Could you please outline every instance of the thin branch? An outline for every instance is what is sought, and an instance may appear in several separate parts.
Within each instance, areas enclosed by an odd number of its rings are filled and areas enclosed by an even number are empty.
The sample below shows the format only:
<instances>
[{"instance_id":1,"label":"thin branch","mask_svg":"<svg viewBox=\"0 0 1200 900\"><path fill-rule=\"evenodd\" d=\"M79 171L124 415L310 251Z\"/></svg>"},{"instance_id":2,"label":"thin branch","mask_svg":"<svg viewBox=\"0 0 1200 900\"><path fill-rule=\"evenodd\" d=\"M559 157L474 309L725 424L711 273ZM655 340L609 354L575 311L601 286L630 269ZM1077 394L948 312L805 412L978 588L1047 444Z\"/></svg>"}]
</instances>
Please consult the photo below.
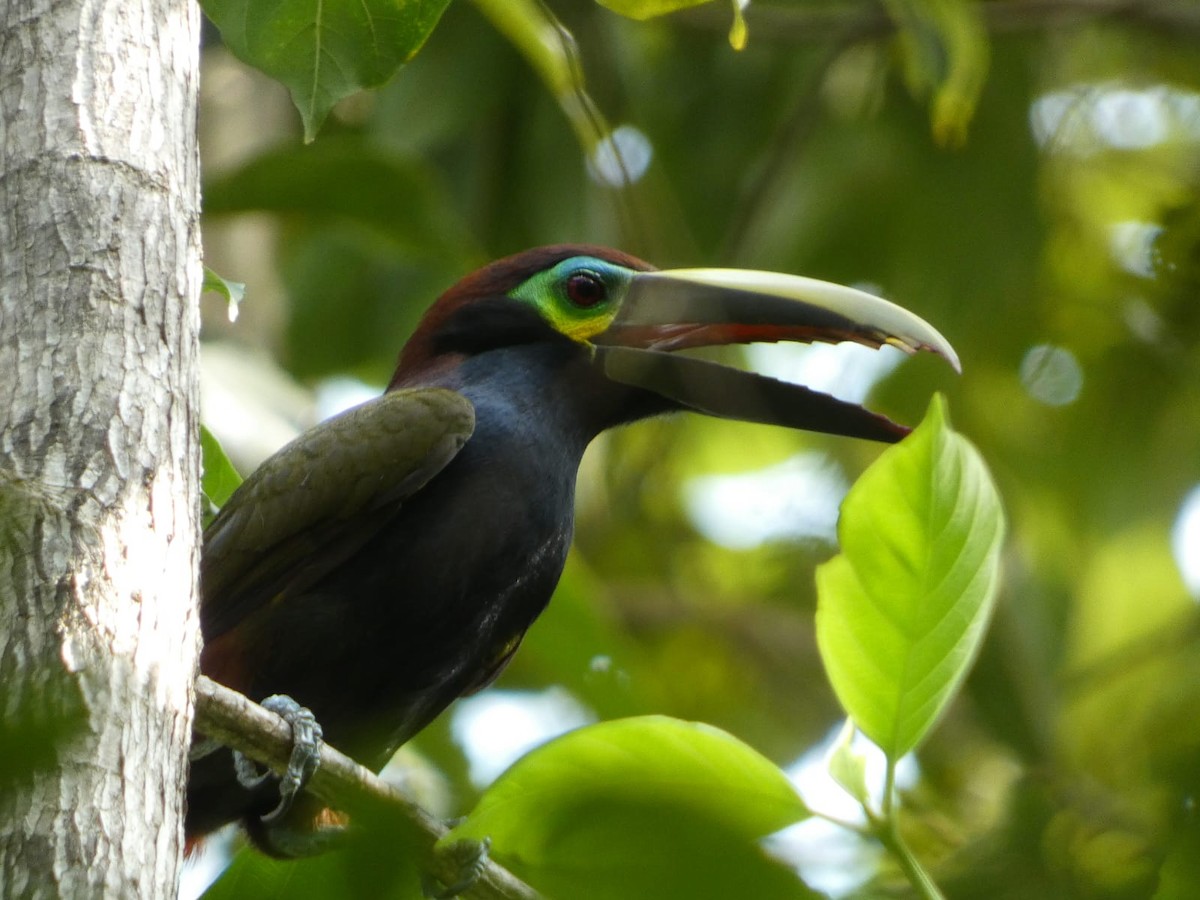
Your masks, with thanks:
<instances>
[{"instance_id":1,"label":"thin branch","mask_svg":"<svg viewBox=\"0 0 1200 900\"><path fill-rule=\"evenodd\" d=\"M1119 21L1179 36L1200 33L1200 6L1190 0L994 0L980 5L984 20L993 33L1009 33L1081 25L1103 20ZM897 26L884 7L876 3L847 3L836 6L801 6L783 7L757 3L747 8L746 17L752 41L820 43L835 39L862 40L891 34ZM677 13L677 21L706 30L728 31L728 10L707 5Z\"/></svg>"},{"instance_id":2,"label":"thin branch","mask_svg":"<svg viewBox=\"0 0 1200 900\"><path fill-rule=\"evenodd\" d=\"M306 789L332 806L353 816L356 810L384 807L399 813L411 828L411 836L422 857L422 864L428 872L444 883L453 883L460 875L453 861L433 852L434 845L447 831L446 826L414 803L402 792L329 745L321 746L321 764ZM285 769L291 750L291 730L284 720L238 693L202 676L197 679L195 729L207 736L281 773ZM536 892L503 868L489 861L473 886L461 895L472 900L538 900Z\"/></svg>"}]
</instances>

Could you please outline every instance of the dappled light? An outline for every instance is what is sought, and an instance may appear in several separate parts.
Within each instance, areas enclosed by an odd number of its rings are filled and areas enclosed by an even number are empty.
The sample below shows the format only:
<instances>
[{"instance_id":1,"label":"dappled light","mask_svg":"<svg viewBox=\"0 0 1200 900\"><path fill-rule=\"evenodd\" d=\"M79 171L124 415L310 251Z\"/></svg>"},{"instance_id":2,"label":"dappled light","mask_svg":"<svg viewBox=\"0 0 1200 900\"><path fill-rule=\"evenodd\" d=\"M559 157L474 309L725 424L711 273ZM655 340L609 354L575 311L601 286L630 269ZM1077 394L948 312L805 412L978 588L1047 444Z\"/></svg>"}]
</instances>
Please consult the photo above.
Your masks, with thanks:
<instances>
[{"instance_id":1,"label":"dappled light","mask_svg":"<svg viewBox=\"0 0 1200 900\"><path fill-rule=\"evenodd\" d=\"M733 475L712 475L695 478L683 485L689 513L697 529L709 539L730 549L748 549L769 541L809 539L830 542L834 541L838 506L848 487L844 474L835 462L823 454L814 452L799 455L763 470Z\"/></svg>"},{"instance_id":2,"label":"dappled light","mask_svg":"<svg viewBox=\"0 0 1200 900\"><path fill-rule=\"evenodd\" d=\"M1116 81L1089 85L1083 84L1050 92L1035 100L1030 115L1034 135L1039 144L1054 152L1087 154L1105 147L1117 150L1147 150L1167 141L1200 142L1200 92L1167 85L1136 89Z\"/></svg>"},{"instance_id":3,"label":"dappled light","mask_svg":"<svg viewBox=\"0 0 1200 900\"><path fill-rule=\"evenodd\" d=\"M1176 563L1186 585L1194 598L1200 599L1200 485L1192 488L1186 495L1180 507L1172 529L1172 548Z\"/></svg>"},{"instance_id":4,"label":"dappled light","mask_svg":"<svg viewBox=\"0 0 1200 900\"><path fill-rule=\"evenodd\" d=\"M1023 357L1020 368L1021 380L1030 396L1048 406L1063 406L1075 401L1083 387L1083 372L1077 358L1066 348L1042 344L1031 348Z\"/></svg>"},{"instance_id":5,"label":"dappled light","mask_svg":"<svg viewBox=\"0 0 1200 900\"><path fill-rule=\"evenodd\" d=\"M595 716L562 688L552 687L540 692L498 690L463 700L452 713L451 730L466 756L472 781L479 789L488 786L510 765L527 752L566 731L595 721Z\"/></svg>"},{"instance_id":6,"label":"dappled light","mask_svg":"<svg viewBox=\"0 0 1200 900\"><path fill-rule=\"evenodd\" d=\"M653 148L647 136L633 125L622 125L613 130L596 144L588 161L589 174L601 185L617 188L632 185L642 179L653 159Z\"/></svg>"}]
</instances>

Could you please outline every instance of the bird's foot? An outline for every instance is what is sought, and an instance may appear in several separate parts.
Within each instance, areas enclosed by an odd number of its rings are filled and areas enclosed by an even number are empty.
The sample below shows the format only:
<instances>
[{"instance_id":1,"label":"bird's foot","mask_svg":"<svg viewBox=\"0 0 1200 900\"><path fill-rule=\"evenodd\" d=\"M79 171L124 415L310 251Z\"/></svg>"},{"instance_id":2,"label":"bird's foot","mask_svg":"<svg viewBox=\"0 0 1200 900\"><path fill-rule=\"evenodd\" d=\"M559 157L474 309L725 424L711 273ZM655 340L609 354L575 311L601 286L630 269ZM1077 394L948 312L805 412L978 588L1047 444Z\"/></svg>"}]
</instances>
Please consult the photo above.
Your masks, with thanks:
<instances>
[{"instance_id":1,"label":"bird's foot","mask_svg":"<svg viewBox=\"0 0 1200 900\"><path fill-rule=\"evenodd\" d=\"M435 851L439 857L448 861L447 868L453 867L455 874L453 883L446 885L432 875L426 874L422 876L422 891L424 896L433 900L451 900L471 888L478 880L489 860L490 838L484 838L483 840L463 839L438 847Z\"/></svg>"},{"instance_id":2,"label":"bird's foot","mask_svg":"<svg viewBox=\"0 0 1200 900\"><path fill-rule=\"evenodd\" d=\"M307 783L320 765L320 749L323 732L313 713L286 695L276 694L262 700L262 706L282 717L291 726L293 745L287 769L279 780L280 801L276 808L262 817L262 823L269 825L281 821L291 807L297 794ZM273 775L270 771L260 772L255 762L239 752L234 751L234 760L238 781L243 787L253 790Z\"/></svg>"}]
</instances>

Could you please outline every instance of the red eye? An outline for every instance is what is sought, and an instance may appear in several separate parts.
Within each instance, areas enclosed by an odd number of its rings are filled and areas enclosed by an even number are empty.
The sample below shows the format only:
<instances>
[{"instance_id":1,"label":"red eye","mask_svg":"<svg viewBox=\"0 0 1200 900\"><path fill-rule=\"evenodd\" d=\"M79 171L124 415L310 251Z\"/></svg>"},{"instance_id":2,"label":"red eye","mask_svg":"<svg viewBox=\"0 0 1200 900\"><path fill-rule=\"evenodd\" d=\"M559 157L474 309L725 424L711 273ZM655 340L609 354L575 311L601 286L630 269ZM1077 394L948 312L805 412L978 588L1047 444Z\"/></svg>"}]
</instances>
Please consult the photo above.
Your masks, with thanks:
<instances>
[{"instance_id":1,"label":"red eye","mask_svg":"<svg viewBox=\"0 0 1200 900\"><path fill-rule=\"evenodd\" d=\"M602 303L607 299L607 287L601 278L593 272L587 271L581 271L568 276L566 283L566 295L572 304L581 308L590 308Z\"/></svg>"}]
</instances>

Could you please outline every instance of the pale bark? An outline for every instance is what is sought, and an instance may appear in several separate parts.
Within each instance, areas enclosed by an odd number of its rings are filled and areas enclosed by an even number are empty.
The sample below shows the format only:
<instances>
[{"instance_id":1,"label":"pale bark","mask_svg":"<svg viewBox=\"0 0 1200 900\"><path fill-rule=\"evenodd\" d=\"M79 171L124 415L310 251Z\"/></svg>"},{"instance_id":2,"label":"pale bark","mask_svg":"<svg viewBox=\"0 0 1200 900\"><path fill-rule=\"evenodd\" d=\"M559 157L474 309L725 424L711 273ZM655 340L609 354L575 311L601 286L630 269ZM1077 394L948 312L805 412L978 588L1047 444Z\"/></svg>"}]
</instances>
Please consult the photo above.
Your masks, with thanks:
<instances>
[{"instance_id":1,"label":"pale bark","mask_svg":"<svg viewBox=\"0 0 1200 900\"><path fill-rule=\"evenodd\" d=\"M174 897L182 842L181 817L198 635L194 593L198 552L196 378L199 285L198 168L195 128L200 14L192 0L0 0L0 897ZM28 771L11 770L29 761L14 750L72 722L76 726Z\"/></svg>"}]
</instances>

